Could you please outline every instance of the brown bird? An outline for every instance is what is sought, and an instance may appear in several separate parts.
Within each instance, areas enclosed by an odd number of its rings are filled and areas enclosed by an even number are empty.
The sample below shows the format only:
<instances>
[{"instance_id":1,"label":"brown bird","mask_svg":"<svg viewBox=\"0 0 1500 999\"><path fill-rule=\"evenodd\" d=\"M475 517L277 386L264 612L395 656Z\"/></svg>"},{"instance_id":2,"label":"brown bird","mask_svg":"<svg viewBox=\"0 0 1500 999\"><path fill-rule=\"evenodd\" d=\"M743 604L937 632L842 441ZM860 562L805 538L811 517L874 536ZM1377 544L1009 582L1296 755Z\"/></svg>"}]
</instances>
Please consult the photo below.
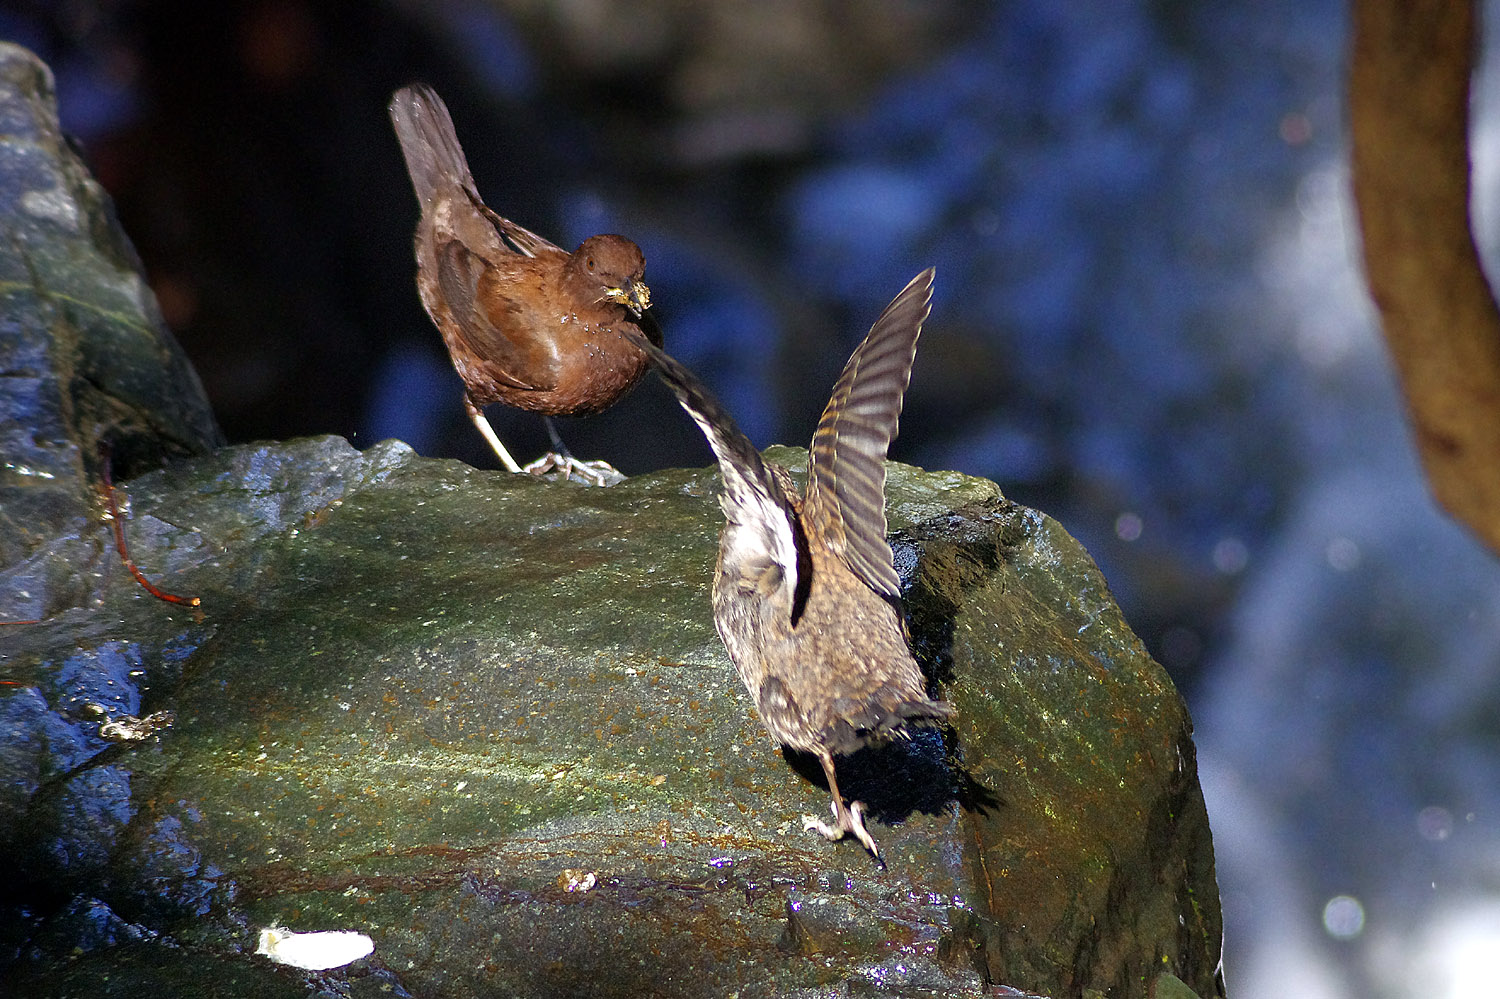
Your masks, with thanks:
<instances>
[{"instance_id":1,"label":"brown bird","mask_svg":"<svg viewBox=\"0 0 1500 999\"><path fill-rule=\"evenodd\" d=\"M726 515L712 595L717 629L773 740L819 757L832 797L833 824L805 816L803 825L833 841L852 834L878 859L878 847L864 826L861 801L846 805L838 787L833 759L869 744L907 735L906 725L941 722L953 713L948 703L928 699L921 671L908 648L892 551L885 538L884 490L886 453L896 431L921 326L929 311L933 269L918 275L890 304L846 364L813 437L805 500L785 469L764 460L704 385L674 358L637 339L689 415L700 425L718 460L724 484L721 505Z\"/></svg>"},{"instance_id":2,"label":"brown bird","mask_svg":"<svg viewBox=\"0 0 1500 999\"><path fill-rule=\"evenodd\" d=\"M550 416L592 414L608 408L630 390L648 367L646 354L621 332L641 334L654 346L662 343L658 326L645 313L651 300L644 278L645 258L636 243L614 233L589 237L572 254L490 210L480 198L445 104L430 87L418 84L396 91L388 109L422 210L414 238L419 296L443 337L452 362L464 383L466 411L505 467L513 472L522 471L483 416L482 408L496 402ZM545 472L557 467L599 483L619 476L605 462L579 462L566 455L550 454L527 466L526 471Z\"/></svg>"}]
</instances>

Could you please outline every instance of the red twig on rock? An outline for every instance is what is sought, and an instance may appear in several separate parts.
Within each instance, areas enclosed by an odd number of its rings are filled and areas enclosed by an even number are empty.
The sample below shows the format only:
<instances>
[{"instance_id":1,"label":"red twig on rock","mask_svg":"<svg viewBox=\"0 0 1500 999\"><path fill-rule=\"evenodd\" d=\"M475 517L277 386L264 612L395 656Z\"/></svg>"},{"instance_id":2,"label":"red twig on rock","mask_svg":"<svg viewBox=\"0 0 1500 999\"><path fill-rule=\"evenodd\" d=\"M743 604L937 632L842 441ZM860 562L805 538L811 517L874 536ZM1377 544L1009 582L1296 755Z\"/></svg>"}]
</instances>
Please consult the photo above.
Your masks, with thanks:
<instances>
[{"instance_id":1,"label":"red twig on rock","mask_svg":"<svg viewBox=\"0 0 1500 999\"><path fill-rule=\"evenodd\" d=\"M100 450L103 487L118 552L123 563L139 584L154 597L167 602L197 607L201 603L198 596L185 597L163 591L146 578L134 562L129 553L124 534L123 521L117 505L111 471L111 452L108 444L100 443Z\"/></svg>"}]
</instances>

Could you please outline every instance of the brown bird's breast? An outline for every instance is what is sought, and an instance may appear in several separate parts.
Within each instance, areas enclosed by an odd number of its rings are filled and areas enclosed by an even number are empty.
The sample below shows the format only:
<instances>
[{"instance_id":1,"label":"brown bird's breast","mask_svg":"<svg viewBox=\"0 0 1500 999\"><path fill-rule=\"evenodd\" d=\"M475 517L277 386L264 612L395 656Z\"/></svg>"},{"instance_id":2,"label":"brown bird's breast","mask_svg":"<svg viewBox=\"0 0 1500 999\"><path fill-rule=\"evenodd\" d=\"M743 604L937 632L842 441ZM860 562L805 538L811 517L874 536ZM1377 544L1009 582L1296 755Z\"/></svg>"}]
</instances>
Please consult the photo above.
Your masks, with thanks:
<instances>
[{"instance_id":1,"label":"brown bird's breast","mask_svg":"<svg viewBox=\"0 0 1500 999\"><path fill-rule=\"evenodd\" d=\"M497 387L497 401L519 408L550 415L588 415L608 408L629 392L644 373L649 363L646 355L621 335L614 322L592 322L575 314L555 321L554 336L534 339L538 349L550 353L545 369L551 374L552 385L544 389L516 389L502 384ZM622 325L630 322L622 316L617 323Z\"/></svg>"},{"instance_id":2,"label":"brown bird's breast","mask_svg":"<svg viewBox=\"0 0 1500 999\"><path fill-rule=\"evenodd\" d=\"M455 367L476 405L499 403L548 415L584 415L602 411L618 401L643 375L649 363L646 354L620 334L620 326L641 330L624 307L611 302L577 301L562 278L569 256L559 251L530 257L508 251L497 238L485 246L469 232L463 240L440 224L427 235L429 246L419 246L419 289L444 338ZM470 296L454 294L452 277L446 292L439 278L445 265L451 274L460 259L476 271Z\"/></svg>"}]
</instances>

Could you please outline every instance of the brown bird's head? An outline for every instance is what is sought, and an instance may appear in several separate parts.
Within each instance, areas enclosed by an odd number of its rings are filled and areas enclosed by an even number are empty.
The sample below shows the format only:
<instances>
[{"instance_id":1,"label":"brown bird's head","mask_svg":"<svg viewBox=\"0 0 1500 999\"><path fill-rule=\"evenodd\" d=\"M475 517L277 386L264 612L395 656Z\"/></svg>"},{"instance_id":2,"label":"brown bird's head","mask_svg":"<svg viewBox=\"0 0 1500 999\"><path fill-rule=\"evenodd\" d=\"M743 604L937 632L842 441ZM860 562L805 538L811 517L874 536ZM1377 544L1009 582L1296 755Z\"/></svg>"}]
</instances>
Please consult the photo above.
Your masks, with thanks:
<instances>
[{"instance_id":1,"label":"brown bird's head","mask_svg":"<svg viewBox=\"0 0 1500 999\"><path fill-rule=\"evenodd\" d=\"M622 236L604 233L585 240L571 256L569 267L580 287L589 289L595 301L609 301L623 306L638 318L650 304L650 292L644 281L645 259L641 250L634 242Z\"/></svg>"}]
</instances>

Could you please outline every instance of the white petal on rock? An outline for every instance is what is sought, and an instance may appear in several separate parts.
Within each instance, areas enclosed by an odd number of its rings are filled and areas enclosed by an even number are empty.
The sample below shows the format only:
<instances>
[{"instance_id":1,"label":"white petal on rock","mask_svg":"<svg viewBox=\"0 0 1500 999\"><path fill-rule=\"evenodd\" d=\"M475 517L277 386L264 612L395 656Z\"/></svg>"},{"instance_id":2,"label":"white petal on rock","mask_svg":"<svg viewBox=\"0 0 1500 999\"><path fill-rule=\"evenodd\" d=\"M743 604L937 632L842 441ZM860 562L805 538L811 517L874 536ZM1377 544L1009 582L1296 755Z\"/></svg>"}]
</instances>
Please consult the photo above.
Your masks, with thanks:
<instances>
[{"instance_id":1,"label":"white petal on rock","mask_svg":"<svg viewBox=\"0 0 1500 999\"><path fill-rule=\"evenodd\" d=\"M273 961L306 970L327 970L343 966L373 953L374 945L372 939L363 933L347 931L294 932L282 927L272 926L261 930L256 953L266 956Z\"/></svg>"}]
</instances>

